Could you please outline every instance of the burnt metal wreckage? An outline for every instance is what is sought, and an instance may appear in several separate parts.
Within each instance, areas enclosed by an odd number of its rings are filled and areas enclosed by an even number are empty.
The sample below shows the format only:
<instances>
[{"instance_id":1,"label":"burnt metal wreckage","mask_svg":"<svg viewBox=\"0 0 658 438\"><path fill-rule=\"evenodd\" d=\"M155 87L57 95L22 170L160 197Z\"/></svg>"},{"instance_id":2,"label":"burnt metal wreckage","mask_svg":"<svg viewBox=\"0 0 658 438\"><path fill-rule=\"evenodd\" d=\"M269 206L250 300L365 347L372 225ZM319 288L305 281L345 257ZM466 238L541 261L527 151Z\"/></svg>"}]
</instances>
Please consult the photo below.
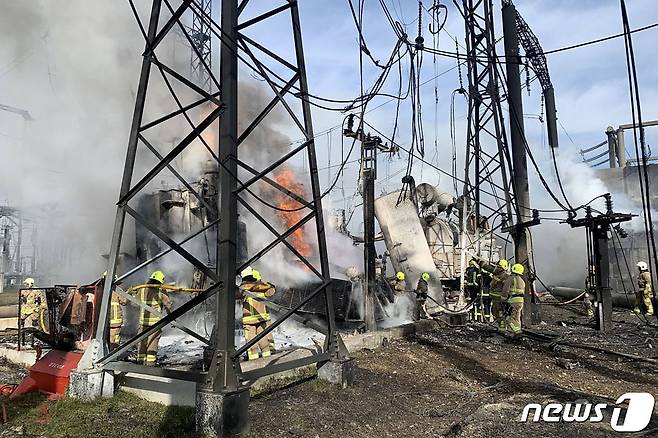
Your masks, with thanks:
<instances>
[{"instance_id":1,"label":"burnt metal wreckage","mask_svg":"<svg viewBox=\"0 0 658 438\"><path fill-rule=\"evenodd\" d=\"M310 105L306 98L308 87L297 1L293 0L241 23L238 19L250 0L225 0L221 2L221 23L216 23L203 6L195 0L183 0L176 9L169 0L153 0L148 24L142 21L133 2L130 3L145 41L145 47L108 263L107 278L115 278L127 214L159 239L169 248L105 284L99 310L100 316L95 337L75 372L71 373L71 395L83 398L94 398L112 392L112 372L133 372L177 377L197 382L197 429L210 436L222 436L246 430L248 422L249 383L259 377L315 363L327 374L347 378L345 371L349 366L346 352L335 326L334 309L322 211L322 195L319 184ZM131 296L115 288L116 284L138 269L154 262L168 252L176 252L207 278L207 286L198 294L149 327L110 351L107 342L109 305L112 291L129 300ZM315 288L268 327L240 348L234 345L236 274L280 244L285 245L318 279ZM146 367L116 360L125 352L146 337L177 320L211 297L215 300L214 327L211 338L204 341L210 345L206 371L197 373ZM128 204L164 169L168 169L208 210L217 212L217 218L185 239L176 241ZM327 326L314 322L313 327L325 334L325 343L315 355L288 362L280 362L247 372L241 371L240 356L287 319L296 318L306 323L306 318L295 315L299 309L317 296L324 296ZM180 19L186 13L192 13L221 43L218 79L200 52L196 55L211 83L210 92L191 81L159 59L157 49L174 27L188 39L192 38ZM301 144L263 169L254 169L240 157L239 146L280 103L305 138ZM173 167L171 162L195 141L201 141L219 168L216 204L211 206ZM255 196L251 189L256 182L263 182L293 199L308 213L284 232L279 232L245 200L247 194ZM275 95L243 132L238 132L238 61L243 62L259 74ZM288 61L246 35L245 31L265 22L272 16L289 14L295 57L293 62ZM263 224L276 237L267 246L242 261L238 261L238 203ZM267 175L298 154L307 155L312 199L307 199L287 189ZM179 108L146 124L144 118L147 95L154 71L159 73ZM190 129L170 151L162 157L144 135L148 131L182 115ZM218 242L215 266L209 266L184 248L183 243L214 226L217 230ZM319 268L286 240L308 222L315 222ZM145 147L155 154L158 163L137 182L132 183L138 149ZM219 119L219 150L213 150L201 134ZM191 104L183 105L176 90L171 84L171 80L202 97ZM209 105L213 108L200 123L194 124L188 113L202 105ZM290 71L292 76L283 80L267 63L274 62ZM302 118L298 116L288 103L293 90L301 106ZM238 179L239 169L252 175L246 182Z\"/></svg>"}]
</instances>

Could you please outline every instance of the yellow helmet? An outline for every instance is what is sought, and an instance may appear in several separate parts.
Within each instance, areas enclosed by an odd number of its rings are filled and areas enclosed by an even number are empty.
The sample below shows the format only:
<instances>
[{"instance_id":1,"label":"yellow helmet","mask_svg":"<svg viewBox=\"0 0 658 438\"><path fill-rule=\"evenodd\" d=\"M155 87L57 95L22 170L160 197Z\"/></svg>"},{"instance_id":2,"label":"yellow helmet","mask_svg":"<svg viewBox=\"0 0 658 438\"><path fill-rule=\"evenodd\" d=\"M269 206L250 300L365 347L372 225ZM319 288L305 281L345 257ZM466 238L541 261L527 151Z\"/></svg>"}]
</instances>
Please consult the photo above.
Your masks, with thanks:
<instances>
[{"instance_id":1,"label":"yellow helmet","mask_svg":"<svg viewBox=\"0 0 658 438\"><path fill-rule=\"evenodd\" d=\"M157 271L153 272L150 278L151 279L155 280L162 284L164 283L165 278L165 274L161 271Z\"/></svg>"},{"instance_id":2,"label":"yellow helmet","mask_svg":"<svg viewBox=\"0 0 658 438\"><path fill-rule=\"evenodd\" d=\"M509 268L509 263L507 259L500 259L498 263L498 265L502 268L506 270Z\"/></svg>"},{"instance_id":3,"label":"yellow helmet","mask_svg":"<svg viewBox=\"0 0 658 438\"><path fill-rule=\"evenodd\" d=\"M523 275L524 271L524 266L521 264L517 263L513 265L511 269L512 273L520 275Z\"/></svg>"},{"instance_id":4,"label":"yellow helmet","mask_svg":"<svg viewBox=\"0 0 658 438\"><path fill-rule=\"evenodd\" d=\"M471 259L469 262L469 266L473 266L474 267L478 266L478 264L476 260L475 259Z\"/></svg>"},{"instance_id":5,"label":"yellow helmet","mask_svg":"<svg viewBox=\"0 0 658 438\"><path fill-rule=\"evenodd\" d=\"M429 282L430 277L429 273L425 272L423 272L421 276L422 279L427 282L428 280Z\"/></svg>"},{"instance_id":6,"label":"yellow helmet","mask_svg":"<svg viewBox=\"0 0 658 438\"><path fill-rule=\"evenodd\" d=\"M24 278L23 284L25 287L30 288L34 287L35 282L33 278L29 277L25 279Z\"/></svg>"},{"instance_id":7,"label":"yellow helmet","mask_svg":"<svg viewBox=\"0 0 658 438\"><path fill-rule=\"evenodd\" d=\"M401 281L405 280L405 273L400 271L396 273L396 278Z\"/></svg>"},{"instance_id":8,"label":"yellow helmet","mask_svg":"<svg viewBox=\"0 0 658 438\"><path fill-rule=\"evenodd\" d=\"M255 270L252 269L251 275L256 281L260 281L262 277L259 271Z\"/></svg>"}]
</instances>

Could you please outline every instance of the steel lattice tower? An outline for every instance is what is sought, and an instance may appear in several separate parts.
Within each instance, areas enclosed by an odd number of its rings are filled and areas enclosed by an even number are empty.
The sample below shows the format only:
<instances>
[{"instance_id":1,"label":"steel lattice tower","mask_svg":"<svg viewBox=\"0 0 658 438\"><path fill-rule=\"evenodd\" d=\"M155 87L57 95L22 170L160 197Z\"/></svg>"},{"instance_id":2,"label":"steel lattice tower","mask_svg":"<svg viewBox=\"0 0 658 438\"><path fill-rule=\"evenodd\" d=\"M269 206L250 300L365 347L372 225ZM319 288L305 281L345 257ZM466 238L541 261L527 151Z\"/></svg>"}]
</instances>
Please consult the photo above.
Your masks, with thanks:
<instances>
[{"instance_id":1,"label":"steel lattice tower","mask_svg":"<svg viewBox=\"0 0 658 438\"><path fill-rule=\"evenodd\" d=\"M222 0L221 5L221 23L214 22L206 7L211 1L183 0L175 5L169 0L153 0L148 21L142 20L133 1L129 1L146 41L109 257L107 278L118 280L105 282L95 339L78 366L78 372L72 379L72 392L88 399L102 394L106 374L113 371L134 372L197 381L197 427L208 436L224 436L246 428L250 383L260 377L315 363L325 369L344 366L346 351L335 329L333 300L322 211L322 195L319 182L314 138L298 6L296 0L282 0L280 6L242 20L250 0ZM176 253L205 275L210 284L206 289L112 351L107 348L109 299L117 283L138 270L145 268L170 252ZM264 331L239 348L235 347L235 302L237 294L236 276L245 268L268 254L278 245L285 245L316 279L315 285L305 297L288 309ZM165 168L207 209L219 211L219 218L182 239L167 234L133 208L131 204ZM208 372L181 371L137 365L116 360L147 336L174 322L177 328L209 345L212 351ZM242 372L240 356L290 317L325 334L325 344L312 355L289 361L277 360L263 368ZM240 152L240 147L274 109L282 106L291 124L299 129L305 140L262 168L256 170ZM210 205L173 166L175 159L194 142L202 142L219 167L218 205ZM117 272L117 264L125 234L126 217L145 227L169 248L126 272ZM238 123L238 65L239 61L258 74L271 92L271 100L239 132ZM158 57L163 42L175 28L185 36L209 80L209 88L198 85ZM281 232L271 225L273 219L253 208L254 187L259 184L292 199L300 206L301 219ZM245 262L237 262L238 206L243 214L250 214L274 236L268 245L249 255ZM276 33L280 41L290 41L292 59L288 60L245 34L257 26L267 26L270 18L287 16L290 30ZM294 157L305 157L310 191L309 199L280 185L272 175ZM216 296L215 320L212 339L207 339L175 321L212 296ZM199 24L221 42L218 78L182 20L186 12L192 13ZM184 244L213 226L218 228L216 266L209 267L185 248ZM167 146L148 139L148 134L175 119L183 121L186 127L178 144L161 154L157 148ZM150 88L166 85L176 106L173 111L154 115L146 109ZM291 234L307 224L313 227L317 259L302 255L290 242ZM316 297L323 297L326 313L326 325L299 316L299 310ZM150 151L158 162L140 178L135 178L138 151ZM201 134L219 119L219 144L209 144ZM117 291L143 309L149 307L125 292ZM194 101L185 103L180 96L197 95Z\"/></svg>"},{"instance_id":2,"label":"steel lattice tower","mask_svg":"<svg viewBox=\"0 0 658 438\"><path fill-rule=\"evenodd\" d=\"M466 40L468 73L468 124L462 206L461 235L461 263L462 281L469 254L480 255L480 242L484 239L492 239L495 228L481 236L479 227L474 225L503 214L511 218L514 197L510 190L508 170L511 166L507 158L508 145L505 131L499 84L493 20L492 0L463 0L462 5L454 2L464 19ZM475 238L471 239L466 231L474 232Z\"/></svg>"},{"instance_id":3,"label":"steel lattice tower","mask_svg":"<svg viewBox=\"0 0 658 438\"><path fill-rule=\"evenodd\" d=\"M209 22L203 20L201 16L193 13L192 16L192 25L190 31L193 43L196 49L192 50L190 55L191 75L194 81L205 90L210 90L211 84L211 79L204 66L204 64L212 67L212 35ZM199 7L207 17L212 17L212 0L198 0Z\"/></svg>"}]
</instances>

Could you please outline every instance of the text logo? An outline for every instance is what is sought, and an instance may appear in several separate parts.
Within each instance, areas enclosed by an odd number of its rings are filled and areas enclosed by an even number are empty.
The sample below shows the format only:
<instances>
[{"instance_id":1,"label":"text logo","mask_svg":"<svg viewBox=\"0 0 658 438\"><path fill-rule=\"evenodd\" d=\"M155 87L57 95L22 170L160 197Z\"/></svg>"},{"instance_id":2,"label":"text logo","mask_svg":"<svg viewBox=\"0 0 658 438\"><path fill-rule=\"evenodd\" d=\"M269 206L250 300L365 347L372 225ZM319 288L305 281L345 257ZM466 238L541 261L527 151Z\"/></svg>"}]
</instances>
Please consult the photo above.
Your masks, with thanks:
<instances>
[{"instance_id":1,"label":"text logo","mask_svg":"<svg viewBox=\"0 0 658 438\"><path fill-rule=\"evenodd\" d=\"M521 418L521 422L527 422L530 417L533 422L543 421L548 423L555 422L576 423L588 421L592 423L602 422L604 418L604 411L609 407L608 403L593 404L586 402L575 402L573 403L551 403L544 406L536 403L528 404L524 407ZM616 400L610 422L612 429L618 432L637 432L646 428L651 419L655 402L653 395L646 393L625 393ZM616 406L628 401L625 418L621 419L622 407Z\"/></svg>"}]
</instances>

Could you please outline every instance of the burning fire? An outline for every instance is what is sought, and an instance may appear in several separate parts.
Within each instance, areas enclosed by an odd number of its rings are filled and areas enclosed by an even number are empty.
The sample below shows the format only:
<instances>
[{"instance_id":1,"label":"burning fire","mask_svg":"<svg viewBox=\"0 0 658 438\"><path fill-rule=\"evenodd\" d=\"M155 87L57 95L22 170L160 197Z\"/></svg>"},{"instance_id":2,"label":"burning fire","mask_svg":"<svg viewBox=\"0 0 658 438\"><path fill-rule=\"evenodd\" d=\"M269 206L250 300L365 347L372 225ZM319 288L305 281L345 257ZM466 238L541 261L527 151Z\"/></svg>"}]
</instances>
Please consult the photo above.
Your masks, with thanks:
<instances>
[{"instance_id":1,"label":"burning fire","mask_svg":"<svg viewBox=\"0 0 658 438\"><path fill-rule=\"evenodd\" d=\"M283 223L287 228L291 228L301 220L305 214L305 209L299 209L302 205L297 201L284 193L277 191L276 200L276 206L284 210L296 210L294 211L277 211L277 214ZM279 184L300 197L305 197L306 193L303 185L298 182L294 171L289 168L283 168L274 176L274 180ZM300 254L307 257L311 255L312 251L303 225L292 233L289 239L290 242Z\"/></svg>"}]
</instances>

